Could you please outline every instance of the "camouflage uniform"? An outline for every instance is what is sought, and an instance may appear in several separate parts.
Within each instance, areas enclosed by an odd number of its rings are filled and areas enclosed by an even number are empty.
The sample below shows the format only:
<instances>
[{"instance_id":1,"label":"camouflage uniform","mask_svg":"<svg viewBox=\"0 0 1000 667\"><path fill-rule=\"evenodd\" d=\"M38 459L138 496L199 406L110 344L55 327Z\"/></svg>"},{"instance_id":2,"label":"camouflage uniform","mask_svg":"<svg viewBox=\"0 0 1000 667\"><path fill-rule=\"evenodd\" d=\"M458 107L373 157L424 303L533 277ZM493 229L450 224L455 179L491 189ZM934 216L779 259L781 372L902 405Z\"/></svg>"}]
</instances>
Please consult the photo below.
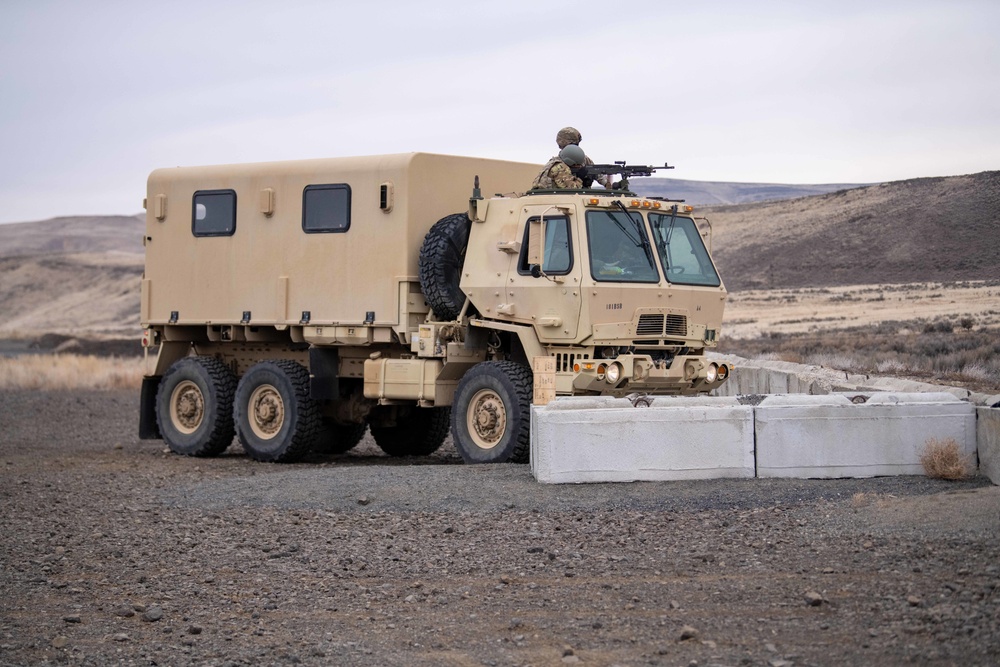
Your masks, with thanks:
<instances>
[{"instance_id":1,"label":"camouflage uniform","mask_svg":"<svg viewBox=\"0 0 1000 667\"><path fill-rule=\"evenodd\" d=\"M543 168L539 175L535 179L532 185L532 189L578 189L582 188L582 181L574 175L570 167L558 157L552 157Z\"/></svg>"},{"instance_id":2,"label":"camouflage uniform","mask_svg":"<svg viewBox=\"0 0 1000 667\"><path fill-rule=\"evenodd\" d=\"M556 139L558 147L561 149L571 144L579 145L582 140L582 135L576 128L570 127L563 127L557 134ZM612 175L601 175L593 179L607 189L612 189L613 179ZM584 163L587 166L595 164L592 159L587 156Z\"/></svg>"}]
</instances>

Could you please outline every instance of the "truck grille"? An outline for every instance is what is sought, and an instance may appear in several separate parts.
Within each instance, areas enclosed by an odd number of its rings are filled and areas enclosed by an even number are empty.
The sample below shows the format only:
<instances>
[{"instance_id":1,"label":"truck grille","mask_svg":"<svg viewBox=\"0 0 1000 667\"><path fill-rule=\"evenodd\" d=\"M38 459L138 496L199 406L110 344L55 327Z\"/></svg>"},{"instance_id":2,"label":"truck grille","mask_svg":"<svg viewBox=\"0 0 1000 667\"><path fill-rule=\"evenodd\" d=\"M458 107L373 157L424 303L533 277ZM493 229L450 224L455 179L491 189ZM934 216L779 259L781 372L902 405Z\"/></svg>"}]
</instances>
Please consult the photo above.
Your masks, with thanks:
<instances>
[{"instance_id":1,"label":"truck grille","mask_svg":"<svg viewBox=\"0 0 1000 667\"><path fill-rule=\"evenodd\" d=\"M667 314L641 314L636 329L636 336L643 337L679 336L683 337L687 336L687 318L683 315Z\"/></svg>"},{"instance_id":2,"label":"truck grille","mask_svg":"<svg viewBox=\"0 0 1000 667\"><path fill-rule=\"evenodd\" d=\"M573 370L574 365L577 360L582 360L589 359L589 354L575 354L561 353L554 355L556 358L556 372L569 372Z\"/></svg>"}]
</instances>

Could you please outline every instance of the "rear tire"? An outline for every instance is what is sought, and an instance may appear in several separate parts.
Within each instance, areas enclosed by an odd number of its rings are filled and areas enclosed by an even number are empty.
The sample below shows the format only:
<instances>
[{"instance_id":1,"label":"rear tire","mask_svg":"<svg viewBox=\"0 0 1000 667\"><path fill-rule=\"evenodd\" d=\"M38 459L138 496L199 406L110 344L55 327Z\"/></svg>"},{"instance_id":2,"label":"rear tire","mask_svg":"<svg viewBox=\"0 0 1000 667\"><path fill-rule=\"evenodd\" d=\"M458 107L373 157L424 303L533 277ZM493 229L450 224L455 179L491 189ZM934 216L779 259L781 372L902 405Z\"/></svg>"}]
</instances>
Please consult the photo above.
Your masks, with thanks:
<instances>
[{"instance_id":1,"label":"rear tire","mask_svg":"<svg viewBox=\"0 0 1000 667\"><path fill-rule=\"evenodd\" d=\"M368 427L367 422L342 424L330 419L324 419L321 431L313 448L314 452L321 455L337 455L345 453L354 447L363 439Z\"/></svg>"},{"instance_id":2,"label":"rear tire","mask_svg":"<svg viewBox=\"0 0 1000 667\"><path fill-rule=\"evenodd\" d=\"M371 426L370 430L377 445L387 454L394 457L409 456L426 456L439 449L448 434L450 423L451 410L447 407L425 408L414 407L408 414L398 417L394 426Z\"/></svg>"},{"instance_id":3,"label":"rear tire","mask_svg":"<svg viewBox=\"0 0 1000 667\"><path fill-rule=\"evenodd\" d=\"M313 448L322 430L322 419L319 404L309 396L309 372L297 362L286 360L261 362L250 368L237 385L235 400L235 427L244 450L254 460L269 462L291 462L299 460Z\"/></svg>"},{"instance_id":4,"label":"rear tire","mask_svg":"<svg viewBox=\"0 0 1000 667\"><path fill-rule=\"evenodd\" d=\"M452 433L455 446L466 463L528 462L530 447L530 409L533 392L533 378L531 370L522 364L510 361L489 361L478 364L465 374L456 390L452 415Z\"/></svg>"},{"instance_id":5,"label":"rear tire","mask_svg":"<svg viewBox=\"0 0 1000 667\"><path fill-rule=\"evenodd\" d=\"M460 281L468 242L471 223L466 213L457 213L445 217L434 224L424 239L419 256L419 275L421 287L428 304L439 319L447 321L457 319L465 303L466 297L460 286Z\"/></svg>"},{"instance_id":6,"label":"rear tire","mask_svg":"<svg viewBox=\"0 0 1000 667\"><path fill-rule=\"evenodd\" d=\"M231 370L215 357L183 357L170 367L161 380L156 395L156 420L164 441L174 453L190 456L204 457L215 456L227 449L234 437L232 412L236 380Z\"/></svg>"}]
</instances>

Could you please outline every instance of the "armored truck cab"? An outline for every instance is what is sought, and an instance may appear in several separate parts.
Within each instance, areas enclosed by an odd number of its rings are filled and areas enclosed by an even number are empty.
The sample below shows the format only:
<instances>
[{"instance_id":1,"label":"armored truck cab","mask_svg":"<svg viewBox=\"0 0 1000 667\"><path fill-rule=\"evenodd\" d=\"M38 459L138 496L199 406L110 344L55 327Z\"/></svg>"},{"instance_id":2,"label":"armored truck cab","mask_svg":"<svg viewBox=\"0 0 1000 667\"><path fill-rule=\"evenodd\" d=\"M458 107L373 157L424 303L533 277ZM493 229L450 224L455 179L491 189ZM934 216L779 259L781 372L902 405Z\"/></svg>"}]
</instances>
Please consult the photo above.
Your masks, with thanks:
<instances>
[{"instance_id":1,"label":"armored truck cab","mask_svg":"<svg viewBox=\"0 0 1000 667\"><path fill-rule=\"evenodd\" d=\"M704 359L718 335L726 293L704 242L711 232L679 204L640 197L626 190L524 191L539 169L538 165L417 153L384 156L156 170L147 181L146 269L141 284L141 314L148 356L141 401L140 436L163 439L177 453L207 457L228 448L235 434L249 455L263 461L293 461L312 451L335 453L354 447L368 429L379 446L390 455L420 455L435 451L451 431L457 449L468 463L528 459L530 405L561 395L689 394L707 392L725 380L730 369Z\"/></svg>"}]
</instances>

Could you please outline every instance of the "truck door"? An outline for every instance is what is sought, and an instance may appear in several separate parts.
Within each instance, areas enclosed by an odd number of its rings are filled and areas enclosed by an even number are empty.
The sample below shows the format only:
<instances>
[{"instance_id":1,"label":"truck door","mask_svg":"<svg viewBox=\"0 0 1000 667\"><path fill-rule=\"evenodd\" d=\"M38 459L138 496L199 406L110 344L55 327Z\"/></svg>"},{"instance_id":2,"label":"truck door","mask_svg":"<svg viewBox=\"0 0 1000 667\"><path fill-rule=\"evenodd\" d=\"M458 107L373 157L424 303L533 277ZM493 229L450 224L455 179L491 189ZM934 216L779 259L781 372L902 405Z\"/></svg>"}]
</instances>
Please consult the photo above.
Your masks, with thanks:
<instances>
[{"instance_id":1,"label":"truck door","mask_svg":"<svg viewBox=\"0 0 1000 667\"><path fill-rule=\"evenodd\" d=\"M533 205L522 207L518 226L521 242L520 253L511 256L507 279L506 307L511 311L507 313L514 320L534 324L540 340L569 341L576 338L582 301L580 283L581 270L579 228L575 206L564 206Z\"/></svg>"}]
</instances>

